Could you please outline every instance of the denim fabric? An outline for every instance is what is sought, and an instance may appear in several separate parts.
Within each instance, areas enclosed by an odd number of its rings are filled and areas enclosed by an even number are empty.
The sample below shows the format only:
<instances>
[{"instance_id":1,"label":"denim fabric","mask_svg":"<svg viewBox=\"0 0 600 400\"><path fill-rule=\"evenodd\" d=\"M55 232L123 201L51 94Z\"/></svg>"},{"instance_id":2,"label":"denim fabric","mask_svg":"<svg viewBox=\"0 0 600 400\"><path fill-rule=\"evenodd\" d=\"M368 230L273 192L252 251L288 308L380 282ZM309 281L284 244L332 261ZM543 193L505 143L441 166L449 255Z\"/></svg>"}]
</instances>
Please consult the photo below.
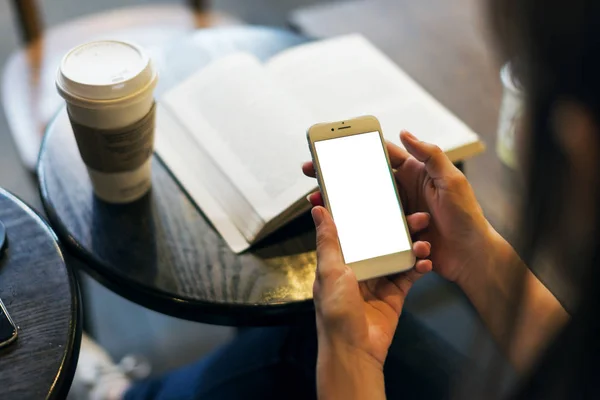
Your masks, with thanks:
<instances>
[{"instance_id":1,"label":"denim fabric","mask_svg":"<svg viewBox=\"0 0 600 400\"><path fill-rule=\"evenodd\" d=\"M316 399L315 373L317 346L314 317L290 326L270 328L252 328L241 331L233 341L194 364L174 371L164 376L153 378L137 383L126 393L125 400L190 400L209 399L222 400L239 399L260 400L279 399ZM384 368L387 399L442 399L450 396L450 388L463 362L463 357L451 347L408 313L403 313Z\"/></svg>"}]
</instances>

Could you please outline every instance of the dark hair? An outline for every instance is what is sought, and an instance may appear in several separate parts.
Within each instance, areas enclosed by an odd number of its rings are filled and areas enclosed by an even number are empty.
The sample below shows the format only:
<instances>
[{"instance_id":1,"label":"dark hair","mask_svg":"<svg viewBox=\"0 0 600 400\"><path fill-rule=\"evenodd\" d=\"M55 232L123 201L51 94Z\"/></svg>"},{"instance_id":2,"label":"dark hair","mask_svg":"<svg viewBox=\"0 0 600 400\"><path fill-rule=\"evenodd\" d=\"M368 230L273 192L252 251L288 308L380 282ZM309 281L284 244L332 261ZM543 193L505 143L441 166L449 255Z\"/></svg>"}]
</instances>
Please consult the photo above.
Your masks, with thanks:
<instances>
[{"instance_id":1,"label":"dark hair","mask_svg":"<svg viewBox=\"0 0 600 400\"><path fill-rule=\"evenodd\" d=\"M530 263L535 254L557 244L557 238L568 236L569 232L560 231L560 215L564 214L568 194L570 165L554 131L554 119L558 105L568 102L576 104L589 113L596 127L600 127L600 25L600 0L489 0L491 21L497 35L499 48L504 59L511 61L525 92L527 132L524 145L527 155L525 167L527 192L522 220L521 256ZM600 369L600 266L599 262L600 250L599 220L596 216L590 238L591 252L583 252L581 248L564 248L563 257L557 261L572 260L568 265L557 265L565 277L575 277L573 283L580 293L580 302L569 309L573 319L541 358L529 380L522 385L519 398L569 398L600 397L600 377L595 376ZM600 163L596 160L595 169L600 176ZM594 205L600 205L599 199L595 198ZM597 176L596 187L600 184Z\"/></svg>"}]
</instances>

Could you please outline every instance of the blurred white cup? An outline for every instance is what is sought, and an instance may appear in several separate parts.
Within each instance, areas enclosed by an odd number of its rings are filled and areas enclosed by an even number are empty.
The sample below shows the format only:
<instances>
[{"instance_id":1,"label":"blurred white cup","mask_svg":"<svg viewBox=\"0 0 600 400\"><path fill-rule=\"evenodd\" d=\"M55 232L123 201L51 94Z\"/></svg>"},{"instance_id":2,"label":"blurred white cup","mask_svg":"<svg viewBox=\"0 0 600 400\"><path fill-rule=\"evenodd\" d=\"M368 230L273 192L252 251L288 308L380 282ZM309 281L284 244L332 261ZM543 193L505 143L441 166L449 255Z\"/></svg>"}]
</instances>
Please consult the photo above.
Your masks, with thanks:
<instances>
[{"instance_id":1,"label":"blurred white cup","mask_svg":"<svg viewBox=\"0 0 600 400\"><path fill-rule=\"evenodd\" d=\"M523 95L513 75L510 63L503 65L500 75L504 89L499 118L496 148L498 156L503 163L514 169L518 167L518 160L516 146L516 134L522 121L523 113Z\"/></svg>"}]
</instances>

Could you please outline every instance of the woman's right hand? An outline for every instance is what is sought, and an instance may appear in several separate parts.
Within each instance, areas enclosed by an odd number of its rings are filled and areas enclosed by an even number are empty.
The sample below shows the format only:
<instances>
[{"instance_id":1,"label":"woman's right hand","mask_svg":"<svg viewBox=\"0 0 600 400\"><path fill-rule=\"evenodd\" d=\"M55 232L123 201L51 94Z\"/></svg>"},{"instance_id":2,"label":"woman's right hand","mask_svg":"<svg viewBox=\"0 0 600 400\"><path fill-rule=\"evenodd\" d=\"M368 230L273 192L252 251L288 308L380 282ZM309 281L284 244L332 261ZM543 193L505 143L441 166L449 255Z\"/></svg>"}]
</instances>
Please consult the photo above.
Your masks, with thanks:
<instances>
[{"instance_id":1,"label":"woman's right hand","mask_svg":"<svg viewBox=\"0 0 600 400\"><path fill-rule=\"evenodd\" d=\"M486 220L471 187L464 176L436 146L419 141L407 132L403 132L400 137L407 151L393 145L388 145L388 150L404 203L412 212L429 211L432 217L427 231L423 237L417 235L417 239L429 241L432 245L430 256L434 270L449 280L457 282L517 371L528 373L531 367L557 333L569 321L569 316L558 300L526 266L509 243L498 234ZM519 304L515 303L514 287L518 288Z\"/></svg>"},{"instance_id":2,"label":"woman's right hand","mask_svg":"<svg viewBox=\"0 0 600 400\"><path fill-rule=\"evenodd\" d=\"M456 167L439 147L419 140L405 130L399 136L406 150L388 143L388 152L404 205L410 212L427 211L433 216L430 227L419 240L428 240L432 245L431 258L434 270L450 281L463 281L471 268L477 268L488 256L487 252L493 241L492 229L485 217L472 189L464 174Z\"/></svg>"},{"instance_id":3,"label":"woman's right hand","mask_svg":"<svg viewBox=\"0 0 600 400\"><path fill-rule=\"evenodd\" d=\"M418 212L428 212L431 216L430 228L417 236L415 240L422 240L431 242L431 257L434 271L449 280L460 283L467 277L471 268L477 268L482 263L487 261L488 253L494 239L493 230L485 218L472 189L464 174L456 168L439 147L420 141L409 133L404 131L399 136L406 150L388 142L387 147L391 164L394 171L406 215ZM306 175L314 176L314 169L311 163L306 163L303 168ZM314 205L322 204L321 194L313 194L309 198Z\"/></svg>"}]
</instances>

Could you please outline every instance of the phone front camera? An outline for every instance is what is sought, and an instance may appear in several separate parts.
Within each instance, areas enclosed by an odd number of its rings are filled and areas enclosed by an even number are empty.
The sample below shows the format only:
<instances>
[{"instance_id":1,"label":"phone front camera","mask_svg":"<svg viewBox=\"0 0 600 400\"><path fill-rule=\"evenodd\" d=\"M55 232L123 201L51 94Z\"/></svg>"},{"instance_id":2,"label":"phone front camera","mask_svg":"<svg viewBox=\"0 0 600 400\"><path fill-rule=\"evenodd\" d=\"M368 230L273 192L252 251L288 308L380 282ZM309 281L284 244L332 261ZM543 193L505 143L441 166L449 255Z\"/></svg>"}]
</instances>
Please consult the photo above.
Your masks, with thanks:
<instances>
[{"instance_id":1,"label":"phone front camera","mask_svg":"<svg viewBox=\"0 0 600 400\"><path fill-rule=\"evenodd\" d=\"M334 128L331 128L331 131L334 131Z\"/></svg>"}]
</instances>

